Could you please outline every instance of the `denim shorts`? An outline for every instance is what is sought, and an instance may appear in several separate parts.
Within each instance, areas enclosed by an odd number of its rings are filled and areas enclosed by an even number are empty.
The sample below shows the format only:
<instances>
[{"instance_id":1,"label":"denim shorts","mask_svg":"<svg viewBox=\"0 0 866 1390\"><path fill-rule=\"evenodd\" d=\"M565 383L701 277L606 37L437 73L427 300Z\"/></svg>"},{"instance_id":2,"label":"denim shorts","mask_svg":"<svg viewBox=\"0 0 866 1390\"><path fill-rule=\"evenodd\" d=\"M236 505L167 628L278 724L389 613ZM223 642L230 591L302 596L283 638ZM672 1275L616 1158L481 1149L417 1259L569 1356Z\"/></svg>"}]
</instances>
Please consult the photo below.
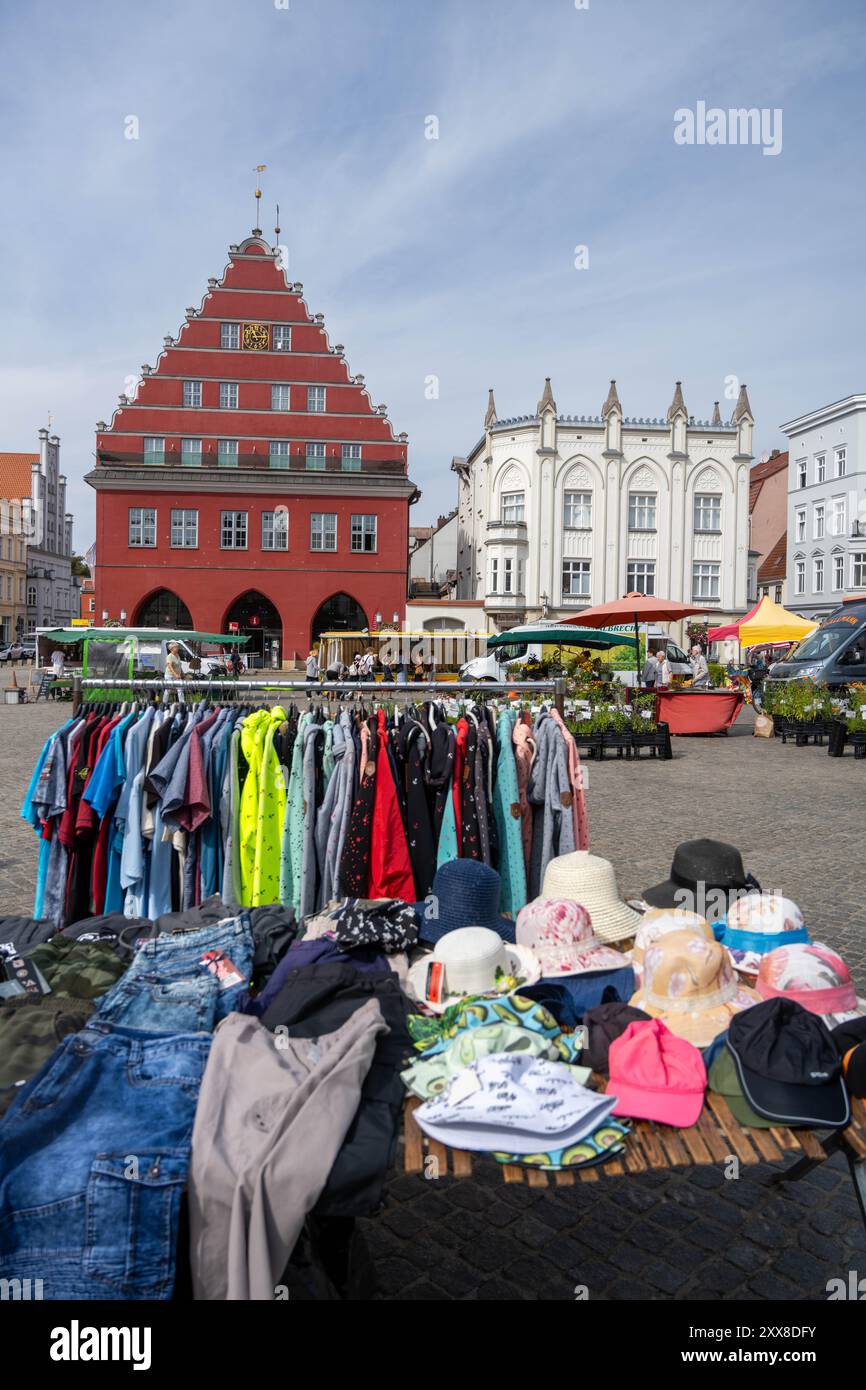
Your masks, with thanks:
<instances>
[{"instance_id":1,"label":"denim shorts","mask_svg":"<svg viewBox=\"0 0 866 1390\"><path fill-rule=\"evenodd\" d=\"M0 1278L42 1279L45 1298L53 1300L168 1300L173 1293L180 1207L188 1172L194 1115L212 1037L202 1033L162 1037L93 1020L80 1032L67 1037L16 1098L0 1125Z\"/></svg>"},{"instance_id":2,"label":"denim shorts","mask_svg":"<svg viewBox=\"0 0 866 1390\"><path fill-rule=\"evenodd\" d=\"M126 983L141 975L166 983L206 978L216 980L218 987L214 1016L216 1023L237 1007L251 979L254 943L248 914L242 913L224 921L199 929L161 934L141 945L120 983ZM243 979L237 983L223 982L204 962L205 954L212 951L223 952ZM116 985L104 997L100 1004L111 1008Z\"/></svg>"},{"instance_id":3,"label":"denim shorts","mask_svg":"<svg viewBox=\"0 0 866 1390\"><path fill-rule=\"evenodd\" d=\"M140 975L121 979L100 1002L96 1018L101 1021L153 1033L185 1033L212 1032L215 1026L219 992L217 979L208 972L204 977L167 980L159 975Z\"/></svg>"}]
</instances>

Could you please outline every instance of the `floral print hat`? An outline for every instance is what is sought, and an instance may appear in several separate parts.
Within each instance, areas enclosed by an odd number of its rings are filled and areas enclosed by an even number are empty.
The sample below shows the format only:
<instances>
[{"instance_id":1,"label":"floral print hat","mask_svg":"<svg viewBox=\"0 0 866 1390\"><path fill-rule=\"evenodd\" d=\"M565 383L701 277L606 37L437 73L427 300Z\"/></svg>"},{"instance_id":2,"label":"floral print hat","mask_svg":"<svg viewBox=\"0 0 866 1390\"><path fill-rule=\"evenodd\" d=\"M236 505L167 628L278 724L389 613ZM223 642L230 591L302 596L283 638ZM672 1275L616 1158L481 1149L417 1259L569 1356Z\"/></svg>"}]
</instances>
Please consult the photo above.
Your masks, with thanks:
<instances>
[{"instance_id":1,"label":"floral print hat","mask_svg":"<svg viewBox=\"0 0 866 1390\"><path fill-rule=\"evenodd\" d=\"M521 909L516 920L516 942L531 949L540 962L542 978L553 978L621 968L629 965L628 956L603 944L594 933L589 912L581 904L569 899L538 898Z\"/></svg>"},{"instance_id":2,"label":"floral print hat","mask_svg":"<svg viewBox=\"0 0 866 1390\"><path fill-rule=\"evenodd\" d=\"M722 937L723 944L727 946L738 971L747 974L757 975L763 958L778 947L810 942L810 936L800 909L793 901L778 894L766 893L752 893L737 900L729 909Z\"/></svg>"},{"instance_id":3,"label":"floral print hat","mask_svg":"<svg viewBox=\"0 0 866 1390\"><path fill-rule=\"evenodd\" d=\"M811 1013L819 1015L830 1029L866 1014L866 1001L858 999L848 967L838 954L822 943L812 943L778 947L762 959L756 983L758 994L763 998L783 997L794 1000Z\"/></svg>"},{"instance_id":4,"label":"floral print hat","mask_svg":"<svg viewBox=\"0 0 866 1390\"><path fill-rule=\"evenodd\" d=\"M643 986L631 999L630 1003L653 1017L660 1017L671 1031L700 1048L707 1047L719 1033L725 1031L734 1015L760 1001L760 994L739 984L727 950L719 943L688 931L666 934L645 951Z\"/></svg>"}]
</instances>

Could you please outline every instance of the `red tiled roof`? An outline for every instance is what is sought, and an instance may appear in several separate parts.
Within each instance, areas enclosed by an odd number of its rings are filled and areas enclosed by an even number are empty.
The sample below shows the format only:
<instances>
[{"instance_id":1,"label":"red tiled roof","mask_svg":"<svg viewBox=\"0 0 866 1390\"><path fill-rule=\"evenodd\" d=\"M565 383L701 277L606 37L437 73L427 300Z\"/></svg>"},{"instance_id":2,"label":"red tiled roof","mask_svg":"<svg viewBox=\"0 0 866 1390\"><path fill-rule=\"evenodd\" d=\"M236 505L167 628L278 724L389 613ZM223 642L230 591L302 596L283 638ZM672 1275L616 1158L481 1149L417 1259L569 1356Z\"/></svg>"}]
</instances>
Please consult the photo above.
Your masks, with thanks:
<instances>
[{"instance_id":1,"label":"red tiled roof","mask_svg":"<svg viewBox=\"0 0 866 1390\"><path fill-rule=\"evenodd\" d=\"M774 475L783 469L787 469L789 460L788 452L784 451L768 459L753 466L750 471L750 482L761 481Z\"/></svg>"},{"instance_id":2,"label":"red tiled roof","mask_svg":"<svg viewBox=\"0 0 866 1390\"><path fill-rule=\"evenodd\" d=\"M8 500L22 500L31 496L31 465L39 462L39 455L34 453L0 452L0 496Z\"/></svg>"},{"instance_id":3,"label":"red tiled roof","mask_svg":"<svg viewBox=\"0 0 866 1390\"><path fill-rule=\"evenodd\" d=\"M787 532L785 531L767 555L758 571L757 580L758 584L784 581L786 574L787 544Z\"/></svg>"}]
</instances>

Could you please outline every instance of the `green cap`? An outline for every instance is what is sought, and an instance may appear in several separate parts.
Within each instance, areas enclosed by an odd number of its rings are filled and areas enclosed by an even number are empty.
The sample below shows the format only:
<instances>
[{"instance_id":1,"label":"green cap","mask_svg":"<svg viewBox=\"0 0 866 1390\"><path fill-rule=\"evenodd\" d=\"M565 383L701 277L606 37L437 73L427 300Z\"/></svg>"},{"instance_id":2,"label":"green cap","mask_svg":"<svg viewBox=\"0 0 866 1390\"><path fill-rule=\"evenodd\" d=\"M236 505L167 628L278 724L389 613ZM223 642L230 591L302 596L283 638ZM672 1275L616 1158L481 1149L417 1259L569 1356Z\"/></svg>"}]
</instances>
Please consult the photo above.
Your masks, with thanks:
<instances>
[{"instance_id":1,"label":"green cap","mask_svg":"<svg viewBox=\"0 0 866 1390\"><path fill-rule=\"evenodd\" d=\"M734 1117L743 1126L769 1129L775 1127L779 1122L765 1119L756 1113L745 1098L737 1073L735 1062L727 1046L723 1046L711 1065L708 1077L709 1089L724 1097Z\"/></svg>"}]
</instances>

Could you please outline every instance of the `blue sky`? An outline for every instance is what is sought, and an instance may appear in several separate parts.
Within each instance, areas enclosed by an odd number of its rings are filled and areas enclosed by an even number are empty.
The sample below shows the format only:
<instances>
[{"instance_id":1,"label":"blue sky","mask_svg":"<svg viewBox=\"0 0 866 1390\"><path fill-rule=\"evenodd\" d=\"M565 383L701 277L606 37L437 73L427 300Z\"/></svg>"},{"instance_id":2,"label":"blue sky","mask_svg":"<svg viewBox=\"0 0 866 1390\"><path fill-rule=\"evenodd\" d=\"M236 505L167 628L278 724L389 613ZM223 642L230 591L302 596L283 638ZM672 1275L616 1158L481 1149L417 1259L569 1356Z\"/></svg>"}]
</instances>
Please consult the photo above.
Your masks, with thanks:
<instances>
[{"instance_id":1,"label":"blue sky","mask_svg":"<svg viewBox=\"0 0 866 1390\"><path fill-rule=\"evenodd\" d=\"M93 540L93 493L81 480L92 463L95 421L109 418L127 377L149 361L226 263L226 248L253 226L253 165L266 162L261 226L270 237L278 200L290 271L373 394L410 438L410 472L424 494L411 519L418 525L455 504L450 459L477 441L491 384L501 416L531 411L549 374L560 412L596 413L614 376L627 415L662 415L680 377L689 411L704 419L732 376L749 384L758 454L784 442L777 425L801 412L866 387L864 368L864 71L866 12L861 0L816 4L800 0L593 0L581 11L572 0L287 0L92 0L32 0L0 8L4 79L0 97L0 216L5 272L0 279L0 449L32 449L49 410L61 441L78 549ZM681 146L674 142L674 112L703 100L710 106L782 108L783 150L770 158L755 146ZM139 140L123 138L128 115L139 117ZM575 269L575 246L588 246L589 268ZM439 140L424 138L429 115L439 119ZM426 399L426 378L439 377L439 399Z\"/></svg>"}]
</instances>

